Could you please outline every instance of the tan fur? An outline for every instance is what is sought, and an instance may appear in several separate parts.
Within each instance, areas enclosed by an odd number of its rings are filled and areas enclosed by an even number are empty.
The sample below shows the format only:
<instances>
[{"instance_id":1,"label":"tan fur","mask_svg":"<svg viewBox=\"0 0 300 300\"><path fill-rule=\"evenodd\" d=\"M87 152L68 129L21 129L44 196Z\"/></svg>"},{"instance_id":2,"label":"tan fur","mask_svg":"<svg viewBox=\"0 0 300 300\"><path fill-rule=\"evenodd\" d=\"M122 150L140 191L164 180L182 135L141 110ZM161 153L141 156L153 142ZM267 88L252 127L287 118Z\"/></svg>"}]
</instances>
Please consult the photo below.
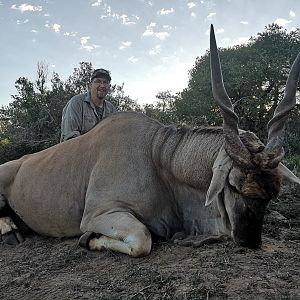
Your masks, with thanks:
<instances>
[{"instance_id":1,"label":"tan fur","mask_svg":"<svg viewBox=\"0 0 300 300\"><path fill-rule=\"evenodd\" d=\"M220 130L216 134L200 133L184 130L178 135L176 128L169 128L140 114L132 113L120 113L106 119L88 133L40 152L0 166L2 191L11 206L30 228L39 233L52 236L72 236L81 234L80 226L84 212L84 221L109 209L117 207L126 207L155 232L162 236L170 236L182 227L192 227L192 220L209 216L209 213L194 211L193 207L204 207L205 194L210 181L212 163L219 146L202 142L206 140L215 140L222 144L223 140ZM213 218L209 217L203 226L199 223L199 230L209 231ZM14 172L6 171L14 168Z\"/></svg>"},{"instance_id":2,"label":"tan fur","mask_svg":"<svg viewBox=\"0 0 300 300\"><path fill-rule=\"evenodd\" d=\"M27 156L0 166L0 192L11 207L31 229L41 234L57 237L79 235L83 232L89 231L102 234L107 237L94 242L100 247L106 246L111 249L119 249L133 256L140 256L149 253L151 246L151 238L149 231L162 237L169 238L177 232L183 232L187 235L218 235L230 232L231 226L227 214L229 210L233 213L239 213L227 207L232 199L244 197L235 192L218 198L220 202L214 201L209 207L205 207L205 197L211 181L213 163L224 142L223 134L220 129L179 130L164 125L141 114L128 112L112 115L104 120L87 134L54 146L38 153ZM273 190L269 191L268 180L261 187L259 173L257 178L251 173L245 175L242 170L235 167L228 173L236 182L232 183L246 195L255 195L265 198L260 192L261 188L266 190L267 195L273 194ZM227 185L226 175L219 184L225 189ZM233 170L240 170L238 176L234 176ZM272 181L277 175L266 175Z\"/></svg>"}]
</instances>

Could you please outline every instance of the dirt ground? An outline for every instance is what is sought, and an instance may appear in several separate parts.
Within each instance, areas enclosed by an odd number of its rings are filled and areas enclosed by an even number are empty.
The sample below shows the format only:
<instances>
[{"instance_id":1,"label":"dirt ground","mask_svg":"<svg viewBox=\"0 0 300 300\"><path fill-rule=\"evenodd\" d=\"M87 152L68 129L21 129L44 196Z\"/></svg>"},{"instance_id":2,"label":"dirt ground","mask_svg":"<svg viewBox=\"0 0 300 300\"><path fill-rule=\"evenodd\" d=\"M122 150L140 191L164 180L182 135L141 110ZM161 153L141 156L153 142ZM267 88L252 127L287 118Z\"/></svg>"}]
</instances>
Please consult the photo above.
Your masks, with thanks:
<instances>
[{"instance_id":1,"label":"dirt ground","mask_svg":"<svg viewBox=\"0 0 300 300\"><path fill-rule=\"evenodd\" d=\"M120 254L107 251L101 252L88 251L77 246L77 238L67 239L59 239L49 238L33 235L27 238L24 243L14 246L0 244L0 299L32 299L36 300L61 299L225 299L300 299L300 187L286 187L278 200L270 204L265 220L263 239L263 247L259 250L251 250L239 247L232 242L228 242L196 248L184 247L161 241L154 243L152 253L147 257L136 259Z\"/></svg>"}]
</instances>

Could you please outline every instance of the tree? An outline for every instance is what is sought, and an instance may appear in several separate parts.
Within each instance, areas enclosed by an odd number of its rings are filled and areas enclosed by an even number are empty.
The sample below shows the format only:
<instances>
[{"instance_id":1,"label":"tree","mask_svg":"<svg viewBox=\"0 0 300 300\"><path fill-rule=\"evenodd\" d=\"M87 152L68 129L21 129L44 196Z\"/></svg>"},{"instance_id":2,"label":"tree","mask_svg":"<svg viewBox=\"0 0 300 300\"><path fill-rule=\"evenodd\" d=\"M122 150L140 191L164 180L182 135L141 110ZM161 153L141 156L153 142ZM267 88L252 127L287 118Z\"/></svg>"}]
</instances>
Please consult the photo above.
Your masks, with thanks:
<instances>
[{"instance_id":1,"label":"tree","mask_svg":"<svg viewBox=\"0 0 300 300\"><path fill-rule=\"evenodd\" d=\"M189 74L189 78L188 87L182 91L175 101L175 110L179 121L184 124L188 124L193 126L202 125L214 125L218 124L220 117L216 112L217 111L216 106L212 100L212 96L210 78L210 74L209 57L208 52L200 58L198 56L196 59L195 66L190 70Z\"/></svg>"},{"instance_id":2,"label":"tree","mask_svg":"<svg viewBox=\"0 0 300 300\"><path fill-rule=\"evenodd\" d=\"M235 110L240 117L240 127L244 129L251 130L257 133L262 139L266 139L266 129L267 123L271 118L278 102L282 99L288 72L300 48L300 28L288 33L282 27L272 24L267 26L265 31L250 39L247 44L224 49L220 49L220 56L225 87L234 105ZM181 94L175 103L176 113L179 120L195 125L221 125L221 118L212 96L210 79L209 56L208 52L196 60L195 64L191 71L188 86ZM290 117L290 121L287 125L288 128L292 124L299 126L299 103ZM292 143L291 137L287 132L288 151L295 151L295 147L289 144ZM293 136L293 141L300 140L300 129Z\"/></svg>"},{"instance_id":3,"label":"tree","mask_svg":"<svg viewBox=\"0 0 300 300\"><path fill-rule=\"evenodd\" d=\"M174 124L178 123L177 116L176 118L175 111L175 102L177 98L177 95L172 95L171 91L166 90L168 91L163 91L158 93L155 98L159 99L153 104L146 104L144 107L145 114L152 118L156 119L165 124Z\"/></svg>"},{"instance_id":4,"label":"tree","mask_svg":"<svg viewBox=\"0 0 300 300\"><path fill-rule=\"evenodd\" d=\"M132 99L127 95L125 95L124 88L124 82L121 86L117 85L112 85L110 95L108 95L108 100L113 103L113 104L118 110L119 111L141 111L141 108L137 101Z\"/></svg>"},{"instance_id":5,"label":"tree","mask_svg":"<svg viewBox=\"0 0 300 300\"><path fill-rule=\"evenodd\" d=\"M45 85L47 78L47 66L39 62L37 72L38 77L35 82L31 82L29 79L22 77L17 80L16 83L17 94L11 98L14 100L5 108L2 108L1 112L2 118L6 119L6 121L2 122L1 131L1 140L7 141L1 148L1 160L5 158L10 159L12 155L14 158L16 152L22 155L26 153L30 153L46 147L50 145L49 140L49 136L52 131L52 127L53 119L47 107L49 92Z\"/></svg>"}]
</instances>

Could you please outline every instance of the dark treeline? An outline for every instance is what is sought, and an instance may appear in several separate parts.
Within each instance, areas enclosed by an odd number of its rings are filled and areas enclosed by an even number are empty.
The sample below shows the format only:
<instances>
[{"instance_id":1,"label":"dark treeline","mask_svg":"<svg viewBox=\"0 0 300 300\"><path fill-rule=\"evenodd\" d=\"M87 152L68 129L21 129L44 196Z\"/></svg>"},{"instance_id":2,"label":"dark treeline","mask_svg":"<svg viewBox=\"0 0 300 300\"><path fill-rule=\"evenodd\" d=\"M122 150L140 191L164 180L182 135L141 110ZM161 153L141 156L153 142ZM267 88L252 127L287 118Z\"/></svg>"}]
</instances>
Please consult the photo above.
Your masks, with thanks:
<instances>
[{"instance_id":1,"label":"dark treeline","mask_svg":"<svg viewBox=\"0 0 300 300\"><path fill-rule=\"evenodd\" d=\"M242 129L254 131L262 140L266 139L267 125L278 103L282 99L287 75L292 63L300 49L300 28L289 32L278 26L274 24L267 26L264 32L259 33L246 44L228 48L221 48L220 52L225 86L229 95L240 118L240 125ZM15 84L17 92L8 106L4 107L0 110L0 163L20 157L25 154L36 152L58 143L60 134L61 113L65 104L73 95L86 91L86 87L93 68L91 63L82 62L66 80L62 81L57 73L53 73L49 83L47 65L38 62L37 69L37 80L33 81L23 77L19 78ZM133 110L141 111L165 124L172 124L179 126L222 125L222 118L212 98L210 78L209 51L201 57L196 58L195 64L189 73L189 79L188 86L182 92L175 94L169 91L162 91L156 96L157 100L154 104L149 104L142 107L134 100L125 94L123 86L113 85L109 100L121 111ZM300 88L298 88L298 103L289 118L286 128L285 148L289 166L300 170L299 142L300 138L300 115L299 94Z\"/></svg>"}]
</instances>

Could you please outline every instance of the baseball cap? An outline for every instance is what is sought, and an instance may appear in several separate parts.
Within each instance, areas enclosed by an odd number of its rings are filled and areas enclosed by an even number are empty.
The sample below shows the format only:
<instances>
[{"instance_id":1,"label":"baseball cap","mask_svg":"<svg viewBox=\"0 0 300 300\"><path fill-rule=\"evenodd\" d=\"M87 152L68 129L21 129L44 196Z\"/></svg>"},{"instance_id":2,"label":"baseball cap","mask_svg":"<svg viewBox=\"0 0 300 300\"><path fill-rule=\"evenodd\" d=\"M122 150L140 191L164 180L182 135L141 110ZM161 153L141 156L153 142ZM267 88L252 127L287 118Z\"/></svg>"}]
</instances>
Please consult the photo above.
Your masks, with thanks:
<instances>
[{"instance_id":1,"label":"baseball cap","mask_svg":"<svg viewBox=\"0 0 300 300\"><path fill-rule=\"evenodd\" d=\"M108 70L102 69L95 69L92 74L91 78L91 82L94 78L99 78L104 77L110 80L108 81L112 81L111 80L110 72Z\"/></svg>"}]
</instances>

